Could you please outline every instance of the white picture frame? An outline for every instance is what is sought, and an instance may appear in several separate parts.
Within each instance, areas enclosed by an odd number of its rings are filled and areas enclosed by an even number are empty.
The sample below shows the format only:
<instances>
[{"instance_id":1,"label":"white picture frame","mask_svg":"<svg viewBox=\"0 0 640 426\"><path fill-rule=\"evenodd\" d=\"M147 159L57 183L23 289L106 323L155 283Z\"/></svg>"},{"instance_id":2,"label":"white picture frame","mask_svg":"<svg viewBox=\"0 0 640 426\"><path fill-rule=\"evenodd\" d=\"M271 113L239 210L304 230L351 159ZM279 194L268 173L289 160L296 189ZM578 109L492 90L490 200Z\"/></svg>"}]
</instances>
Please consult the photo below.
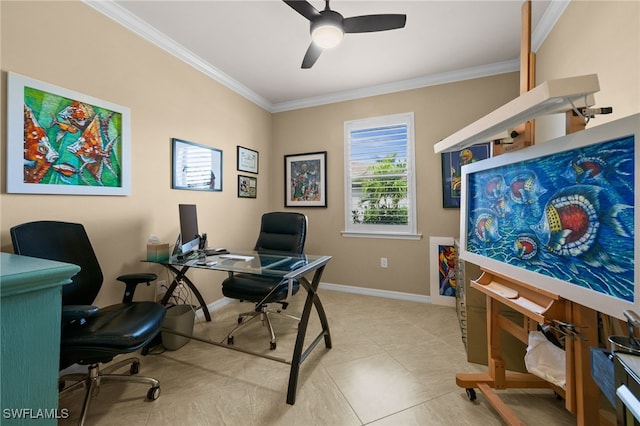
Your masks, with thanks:
<instances>
[{"instance_id":1,"label":"white picture frame","mask_svg":"<svg viewBox=\"0 0 640 426\"><path fill-rule=\"evenodd\" d=\"M462 185L460 235L460 258L487 269L544 290L597 311L624 320L624 310L640 310L640 270L637 266L640 261L640 238L634 229L640 221L638 208L640 175L637 170L640 159L640 113L564 136L518 151L498 156L462 167ZM539 212L535 213L525 212L512 216L524 222L532 215L533 224L512 231L511 216L497 217L499 226L491 219L491 224L498 232L483 228L487 242L483 252L474 236L481 214L488 215L476 204L484 197L477 185L486 176L503 176L516 167L533 170L539 175L536 169L550 170L538 177L544 192L537 191ZM570 255L561 253L565 248L562 237L570 230L563 222L556 232L557 222L548 220L553 226L543 227L549 205L554 215L562 208L559 203L564 200L579 213L578 203L592 204L598 217L597 238L586 242ZM596 157L603 154L606 149L612 153L607 159L612 163L604 176L615 176L621 183L617 187L626 188L625 194L619 193L605 182L597 181L594 172L582 173L574 181L567 180L567 174L581 168L572 159ZM512 249L506 257L507 247L516 247L521 230L536 236L536 228L552 233L551 243L538 238L538 256L530 259ZM597 200L580 186L599 187ZM615 213L617 222L622 222L623 227L611 226L613 222L610 212ZM611 206L602 203L607 197L612 199ZM504 188L513 188L509 178ZM622 143L631 146L624 149L617 148ZM620 271L613 270L612 265L620 265ZM623 196L626 201L622 202L613 199ZM604 235L616 237L604 241ZM492 242L492 234L500 239ZM605 281L601 281L601 276L610 277ZM626 236L621 234L620 229L626 230ZM489 223L487 215L483 222ZM494 181L490 187L497 187Z\"/></svg>"},{"instance_id":2,"label":"white picture frame","mask_svg":"<svg viewBox=\"0 0 640 426\"><path fill-rule=\"evenodd\" d=\"M8 76L7 115L7 193L89 195L130 195L131 187L130 128L131 120L129 108L10 72Z\"/></svg>"}]
</instances>

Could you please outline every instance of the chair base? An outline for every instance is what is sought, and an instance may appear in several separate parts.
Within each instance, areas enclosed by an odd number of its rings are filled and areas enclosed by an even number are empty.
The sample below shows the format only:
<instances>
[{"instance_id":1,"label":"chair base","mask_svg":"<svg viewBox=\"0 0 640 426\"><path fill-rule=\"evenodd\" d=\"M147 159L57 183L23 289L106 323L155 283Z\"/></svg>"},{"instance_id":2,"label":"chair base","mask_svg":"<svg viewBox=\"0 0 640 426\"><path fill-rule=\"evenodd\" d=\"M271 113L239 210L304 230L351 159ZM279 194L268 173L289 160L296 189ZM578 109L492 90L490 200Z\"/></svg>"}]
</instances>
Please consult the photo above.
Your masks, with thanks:
<instances>
[{"instance_id":1,"label":"chair base","mask_svg":"<svg viewBox=\"0 0 640 426\"><path fill-rule=\"evenodd\" d=\"M258 318L266 325L269 331L271 339L270 340L270 349L275 350L277 346L276 341L276 337L270 317L270 315L281 315L299 322L300 318L283 312L281 309L269 309L266 305L262 305L259 310L255 310L239 314L238 317L238 324L225 338L228 345L233 345L234 341L234 334Z\"/></svg>"},{"instance_id":2,"label":"chair base","mask_svg":"<svg viewBox=\"0 0 640 426\"><path fill-rule=\"evenodd\" d=\"M100 384L107 382L132 382L144 384L151 386L147 393L147 399L152 400L156 400L160 395L160 385L159 381L153 378L140 376L133 376L139 372L140 360L136 357L131 357L113 364L101 370L100 371L99 364L90 364L87 373L78 373L68 374L60 377L58 382L61 387L59 395L62 396L83 386L86 390L80 419L78 424L81 426L84 424L92 398L98 395ZM111 372L115 371L129 364L130 375L124 374L112 374ZM74 383L65 388L63 384L67 381L73 381Z\"/></svg>"}]
</instances>

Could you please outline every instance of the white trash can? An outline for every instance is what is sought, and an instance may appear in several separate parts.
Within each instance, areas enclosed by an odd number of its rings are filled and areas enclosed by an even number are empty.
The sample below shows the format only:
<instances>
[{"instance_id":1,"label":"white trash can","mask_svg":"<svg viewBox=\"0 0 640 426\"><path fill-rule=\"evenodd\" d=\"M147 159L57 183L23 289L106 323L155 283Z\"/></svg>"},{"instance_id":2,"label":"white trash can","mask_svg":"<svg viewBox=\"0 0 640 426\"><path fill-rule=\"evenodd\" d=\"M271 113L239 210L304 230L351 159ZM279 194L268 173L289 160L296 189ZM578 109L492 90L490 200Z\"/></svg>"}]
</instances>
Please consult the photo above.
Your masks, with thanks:
<instances>
[{"instance_id":1,"label":"white trash can","mask_svg":"<svg viewBox=\"0 0 640 426\"><path fill-rule=\"evenodd\" d=\"M163 321L163 328L176 331L185 334L193 334L194 323L195 319L195 313L190 305L183 304L174 306L167 309L166 315ZM163 346L168 350L177 350L189 342L189 338L178 335L168 332L162 331L161 333Z\"/></svg>"}]
</instances>

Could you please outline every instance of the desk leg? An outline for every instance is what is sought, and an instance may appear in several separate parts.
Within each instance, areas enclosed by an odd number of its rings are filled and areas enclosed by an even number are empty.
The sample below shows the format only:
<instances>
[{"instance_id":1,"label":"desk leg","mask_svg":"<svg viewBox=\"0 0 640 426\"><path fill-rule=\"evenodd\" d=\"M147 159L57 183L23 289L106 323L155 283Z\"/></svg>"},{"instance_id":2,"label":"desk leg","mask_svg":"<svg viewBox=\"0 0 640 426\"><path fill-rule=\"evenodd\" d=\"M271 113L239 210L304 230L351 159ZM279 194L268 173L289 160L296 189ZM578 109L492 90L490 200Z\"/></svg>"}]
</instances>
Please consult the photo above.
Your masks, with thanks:
<instances>
[{"instance_id":1,"label":"desk leg","mask_svg":"<svg viewBox=\"0 0 640 426\"><path fill-rule=\"evenodd\" d=\"M316 270L311 284L303 277L298 278L307 292L306 300L300 322L298 328L298 332L292 358L287 397L287 403L291 405L295 405L298 378L300 366L308 354L315 346L318 340L314 341L303 355L303 347L312 306L316 307L322 327L322 334L324 337L326 347L331 349L331 338L327 319L323 307L317 294L317 289L325 266Z\"/></svg>"},{"instance_id":2,"label":"desk leg","mask_svg":"<svg viewBox=\"0 0 640 426\"><path fill-rule=\"evenodd\" d=\"M180 281L184 281L196 297L204 314L206 321L210 322L212 320L205 301L199 291L190 279L186 276L186 272L189 270L189 266L183 266L181 270L179 270L172 265L163 265L175 273L175 277L167 291L160 302L162 305L166 305L173 292L174 292Z\"/></svg>"}]
</instances>

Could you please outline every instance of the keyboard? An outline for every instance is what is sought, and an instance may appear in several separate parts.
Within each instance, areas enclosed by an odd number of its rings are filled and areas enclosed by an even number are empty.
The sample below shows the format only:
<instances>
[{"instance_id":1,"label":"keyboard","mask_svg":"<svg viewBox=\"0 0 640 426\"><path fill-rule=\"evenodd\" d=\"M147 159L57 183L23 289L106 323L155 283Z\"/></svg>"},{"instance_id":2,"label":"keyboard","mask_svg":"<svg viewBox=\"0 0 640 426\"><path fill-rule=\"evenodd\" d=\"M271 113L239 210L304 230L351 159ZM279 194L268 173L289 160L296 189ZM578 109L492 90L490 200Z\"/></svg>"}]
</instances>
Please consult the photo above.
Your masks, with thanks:
<instances>
[{"instance_id":1,"label":"keyboard","mask_svg":"<svg viewBox=\"0 0 640 426\"><path fill-rule=\"evenodd\" d=\"M211 248L207 248L209 249L204 249L200 251L206 255L206 256L210 256L223 254L227 254L230 252L228 251L229 250L217 248L219 249Z\"/></svg>"}]
</instances>

